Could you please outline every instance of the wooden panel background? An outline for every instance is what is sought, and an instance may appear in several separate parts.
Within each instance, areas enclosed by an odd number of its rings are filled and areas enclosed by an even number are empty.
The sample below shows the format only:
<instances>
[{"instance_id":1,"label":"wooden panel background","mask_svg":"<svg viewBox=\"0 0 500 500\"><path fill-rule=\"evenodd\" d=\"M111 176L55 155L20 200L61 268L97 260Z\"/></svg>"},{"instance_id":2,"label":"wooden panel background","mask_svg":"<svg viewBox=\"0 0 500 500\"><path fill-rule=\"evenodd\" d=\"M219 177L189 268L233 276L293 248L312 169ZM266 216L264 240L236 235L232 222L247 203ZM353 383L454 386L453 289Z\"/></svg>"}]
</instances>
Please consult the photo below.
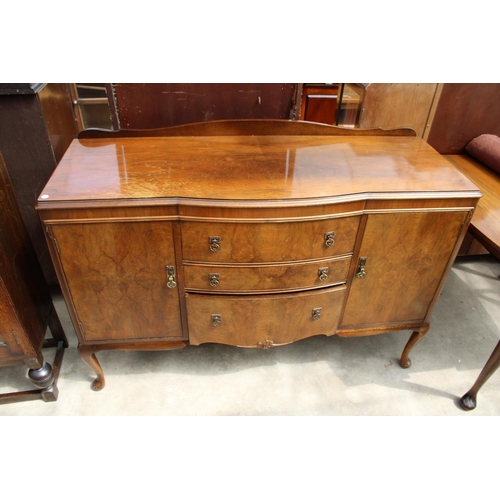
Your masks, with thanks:
<instances>
[{"instance_id":1,"label":"wooden panel background","mask_svg":"<svg viewBox=\"0 0 500 500\"><path fill-rule=\"evenodd\" d=\"M464 154L467 143L474 138L484 133L500 135L500 83L474 83L472 84L444 84L428 138L428 143L442 154Z\"/></svg>"},{"instance_id":2,"label":"wooden panel background","mask_svg":"<svg viewBox=\"0 0 500 500\"><path fill-rule=\"evenodd\" d=\"M359 128L368 128L377 127L384 128L409 127L415 130L418 137L423 137L425 132L427 123L438 88L438 84L434 83L421 84L417 83L370 83L366 89L359 122Z\"/></svg>"},{"instance_id":3,"label":"wooden panel background","mask_svg":"<svg viewBox=\"0 0 500 500\"><path fill-rule=\"evenodd\" d=\"M246 118L259 119L289 119L294 105L296 84L290 83L243 84L227 83L117 83L112 84L118 122L121 129L133 129L156 128L213 120Z\"/></svg>"}]
</instances>

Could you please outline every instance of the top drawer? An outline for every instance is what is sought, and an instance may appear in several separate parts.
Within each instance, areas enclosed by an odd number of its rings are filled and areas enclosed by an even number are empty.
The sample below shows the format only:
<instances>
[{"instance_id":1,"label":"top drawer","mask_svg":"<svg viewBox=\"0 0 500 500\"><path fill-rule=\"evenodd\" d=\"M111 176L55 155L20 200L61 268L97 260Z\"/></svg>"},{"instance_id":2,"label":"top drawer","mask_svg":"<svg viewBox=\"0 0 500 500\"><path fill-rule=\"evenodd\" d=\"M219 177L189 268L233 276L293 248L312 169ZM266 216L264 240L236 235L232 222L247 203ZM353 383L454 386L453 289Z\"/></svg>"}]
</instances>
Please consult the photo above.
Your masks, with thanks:
<instances>
[{"instance_id":1,"label":"top drawer","mask_svg":"<svg viewBox=\"0 0 500 500\"><path fill-rule=\"evenodd\" d=\"M207 262L246 263L281 262L324 258L352 253L360 220L359 216L302 222L246 222L242 223L228 222L181 222L182 248L184 261Z\"/></svg>"}]
</instances>

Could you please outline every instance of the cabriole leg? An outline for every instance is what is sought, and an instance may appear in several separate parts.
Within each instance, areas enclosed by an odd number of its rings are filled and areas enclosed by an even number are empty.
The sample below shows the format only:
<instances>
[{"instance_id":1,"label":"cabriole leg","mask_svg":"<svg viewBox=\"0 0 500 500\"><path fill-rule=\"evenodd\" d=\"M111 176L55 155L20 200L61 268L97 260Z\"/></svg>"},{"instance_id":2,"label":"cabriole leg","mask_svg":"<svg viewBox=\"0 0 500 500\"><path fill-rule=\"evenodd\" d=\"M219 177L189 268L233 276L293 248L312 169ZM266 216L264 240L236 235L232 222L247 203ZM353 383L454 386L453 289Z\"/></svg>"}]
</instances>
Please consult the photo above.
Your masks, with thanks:
<instances>
[{"instance_id":1,"label":"cabriole leg","mask_svg":"<svg viewBox=\"0 0 500 500\"><path fill-rule=\"evenodd\" d=\"M95 355L95 351L84 346L78 346L78 353L81 359L91 368L96 372L97 378L93 382L91 386L92 390L98 391L103 389L105 385L105 380L103 371Z\"/></svg>"},{"instance_id":2,"label":"cabriole leg","mask_svg":"<svg viewBox=\"0 0 500 500\"><path fill-rule=\"evenodd\" d=\"M471 389L460 399L460 404L463 409L467 411L475 409L476 407L477 399L476 401L478 391L497 369L500 365L500 341L492 352L492 353Z\"/></svg>"},{"instance_id":3,"label":"cabriole leg","mask_svg":"<svg viewBox=\"0 0 500 500\"><path fill-rule=\"evenodd\" d=\"M401 357L400 364L401 368L409 368L412 364L411 359L408 357L410 352L416 344L417 344L424 338L427 333L429 329L429 325L427 325L422 327L418 330L413 332L404 349Z\"/></svg>"}]
</instances>

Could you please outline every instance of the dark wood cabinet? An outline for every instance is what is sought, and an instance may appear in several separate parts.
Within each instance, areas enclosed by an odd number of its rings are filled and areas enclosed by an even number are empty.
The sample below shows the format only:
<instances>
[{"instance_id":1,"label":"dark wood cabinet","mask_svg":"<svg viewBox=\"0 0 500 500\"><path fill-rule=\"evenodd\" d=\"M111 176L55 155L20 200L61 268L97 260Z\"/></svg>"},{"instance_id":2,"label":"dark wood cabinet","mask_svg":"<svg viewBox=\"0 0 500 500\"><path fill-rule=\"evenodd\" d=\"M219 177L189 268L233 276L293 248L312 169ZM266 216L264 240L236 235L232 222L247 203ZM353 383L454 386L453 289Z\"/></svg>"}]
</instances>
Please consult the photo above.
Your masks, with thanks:
<instances>
[{"instance_id":1,"label":"dark wood cabinet","mask_svg":"<svg viewBox=\"0 0 500 500\"><path fill-rule=\"evenodd\" d=\"M340 96L341 84L336 83L334 84L304 84L302 94L300 118L302 120L333 125L337 125L338 104L340 101Z\"/></svg>"},{"instance_id":2,"label":"dark wood cabinet","mask_svg":"<svg viewBox=\"0 0 500 500\"><path fill-rule=\"evenodd\" d=\"M77 131L71 98L68 84L50 83L52 84L0 84L0 150L4 159L27 231L32 241L47 284L57 284L57 280L49 254L41 226L34 206L39 195L72 140L76 137Z\"/></svg>"},{"instance_id":3,"label":"dark wood cabinet","mask_svg":"<svg viewBox=\"0 0 500 500\"><path fill-rule=\"evenodd\" d=\"M0 334L0 366L23 364L29 368L29 378L38 389L7 394L0 394L0 403L19 401L42 398L47 401L57 400L57 377L62 357L63 350L68 344L61 326L29 236L25 227L3 159L0 153ZM42 349L43 345L57 347L57 352L54 367L43 360ZM44 341L47 327L52 331L53 339Z\"/></svg>"},{"instance_id":4,"label":"dark wood cabinet","mask_svg":"<svg viewBox=\"0 0 500 500\"><path fill-rule=\"evenodd\" d=\"M302 122L268 120L207 123L154 131L82 133L71 145L39 199L38 208L61 285L79 341L79 354L97 373L94 389L104 388L104 375L95 354L104 349L172 349L209 342L266 349L316 335L360 336L407 329L413 332L401 356L401 367L410 366L409 352L429 329L431 312L455 257L480 194L476 187L409 129L392 131L348 129Z\"/></svg>"},{"instance_id":5,"label":"dark wood cabinet","mask_svg":"<svg viewBox=\"0 0 500 500\"><path fill-rule=\"evenodd\" d=\"M190 123L218 120L237 119L288 119L293 115L297 84L292 83L116 83L108 85L108 94L111 100L111 106L115 129L146 129L167 127Z\"/></svg>"}]
</instances>

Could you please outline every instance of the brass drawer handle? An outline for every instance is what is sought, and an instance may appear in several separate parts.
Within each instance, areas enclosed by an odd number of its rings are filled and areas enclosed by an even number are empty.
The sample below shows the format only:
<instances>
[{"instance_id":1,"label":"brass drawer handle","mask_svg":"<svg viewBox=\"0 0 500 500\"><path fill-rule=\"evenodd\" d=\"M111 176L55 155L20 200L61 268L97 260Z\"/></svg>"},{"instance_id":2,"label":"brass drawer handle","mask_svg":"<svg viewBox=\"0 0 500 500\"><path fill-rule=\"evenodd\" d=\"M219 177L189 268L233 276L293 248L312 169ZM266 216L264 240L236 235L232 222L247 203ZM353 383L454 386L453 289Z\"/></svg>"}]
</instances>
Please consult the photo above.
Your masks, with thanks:
<instances>
[{"instance_id":1,"label":"brass drawer handle","mask_svg":"<svg viewBox=\"0 0 500 500\"><path fill-rule=\"evenodd\" d=\"M177 284L175 280L175 270L174 266L166 266L167 280L167 287L173 289L171 288L175 288Z\"/></svg>"},{"instance_id":2,"label":"brass drawer handle","mask_svg":"<svg viewBox=\"0 0 500 500\"><path fill-rule=\"evenodd\" d=\"M328 278L328 267L323 267L325 268L319 268L318 270L318 274L319 280L323 282L327 280Z\"/></svg>"},{"instance_id":3,"label":"brass drawer handle","mask_svg":"<svg viewBox=\"0 0 500 500\"><path fill-rule=\"evenodd\" d=\"M209 282L212 287L216 287L219 286L220 282L220 275L215 273L210 273L209 276Z\"/></svg>"},{"instance_id":4,"label":"brass drawer handle","mask_svg":"<svg viewBox=\"0 0 500 500\"><path fill-rule=\"evenodd\" d=\"M322 308L320 307L318 308L316 308L312 309L312 320L316 320L320 319L321 315Z\"/></svg>"},{"instance_id":5,"label":"brass drawer handle","mask_svg":"<svg viewBox=\"0 0 500 500\"><path fill-rule=\"evenodd\" d=\"M325 240L325 244L327 247L331 247L334 245L335 241L334 241L336 233L335 231L330 231L332 232L326 232L324 235Z\"/></svg>"},{"instance_id":6,"label":"brass drawer handle","mask_svg":"<svg viewBox=\"0 0 500 500\"><path fill-rule=\"evenodd\" d=\"M220 327L222 322L222 316L219 314L212 314L211 319L212 317L212 325L215 327Z\"/></svg>"},{"instance_id":7,"label":"brass drawer handle","mask_svg":"<svg viewBox=\"0 0 500 500\"><path fill-rule=\"evenodd\" d=\"M215 252L219 251L220 247L221 237L219 236L209 236L210 251Z\"/></svg>"},{"instance_id":8,"label":"brass drawer handle","mask_svg":"<svg viewBox=\"0 0 500 500\"><path fill-rule=\"evenodd\" d=\"M356 277L360 279L364 278L366 275L365 267L366 265L367 257L360 257L359 259L358 268L356 273Z\"/></svg>"}]
</instances>

